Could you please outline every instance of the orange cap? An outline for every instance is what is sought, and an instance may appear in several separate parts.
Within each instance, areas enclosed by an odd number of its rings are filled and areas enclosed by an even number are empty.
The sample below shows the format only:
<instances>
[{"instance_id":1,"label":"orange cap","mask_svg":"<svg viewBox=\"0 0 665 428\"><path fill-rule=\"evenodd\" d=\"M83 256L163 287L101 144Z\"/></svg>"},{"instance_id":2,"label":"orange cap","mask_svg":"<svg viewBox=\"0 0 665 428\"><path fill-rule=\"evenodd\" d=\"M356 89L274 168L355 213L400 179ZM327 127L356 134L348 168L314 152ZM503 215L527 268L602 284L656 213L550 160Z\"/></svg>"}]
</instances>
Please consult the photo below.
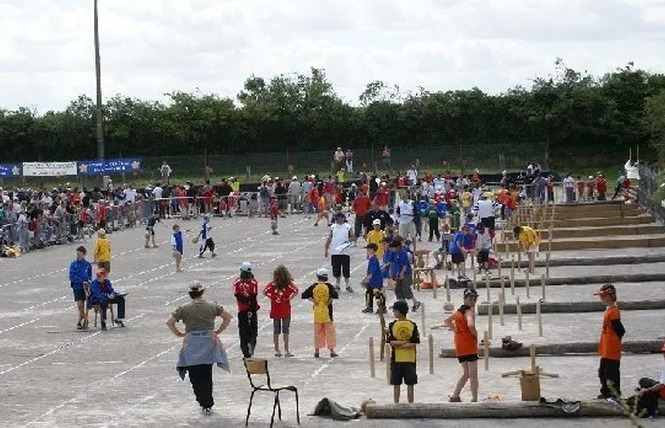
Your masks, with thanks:
<instances>
[{"instance_id":1,"label":"orange cap","mask_svg":"<svg viewBox=\"0 0 665 428\"><path fill-rule=\"evenodd\" d=\"M602 286L601 287L598 291L593 294L596 295L601 296L612 295L616 295L616 290L613 284L606 284Z\"/></svg>"}]
</instances>

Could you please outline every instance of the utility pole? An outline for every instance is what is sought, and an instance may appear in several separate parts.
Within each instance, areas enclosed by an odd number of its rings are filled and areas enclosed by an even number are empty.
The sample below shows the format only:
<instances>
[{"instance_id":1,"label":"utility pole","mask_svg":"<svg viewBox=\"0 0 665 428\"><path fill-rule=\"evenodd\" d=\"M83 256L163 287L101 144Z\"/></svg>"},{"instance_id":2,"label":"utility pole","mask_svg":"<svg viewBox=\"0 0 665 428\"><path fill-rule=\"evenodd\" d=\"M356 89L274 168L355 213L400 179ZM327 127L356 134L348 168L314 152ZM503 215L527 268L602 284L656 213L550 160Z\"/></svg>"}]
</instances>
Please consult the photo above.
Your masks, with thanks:
<instances>
[{"instance_id":1,"label":"utility pole","mask_svg":"<svg viewBox=\"0 0 665 428\"><path fill-rule=\"evenodd\" d=\"M100 51L99 34L98 11L98 0L94 0L94 36L95 58L96 84L96 127L97 149L98 157L100 160L105 158L105 153L103 127L102 98L101 79L101 68Z\"/></svg>"}]
</instances>

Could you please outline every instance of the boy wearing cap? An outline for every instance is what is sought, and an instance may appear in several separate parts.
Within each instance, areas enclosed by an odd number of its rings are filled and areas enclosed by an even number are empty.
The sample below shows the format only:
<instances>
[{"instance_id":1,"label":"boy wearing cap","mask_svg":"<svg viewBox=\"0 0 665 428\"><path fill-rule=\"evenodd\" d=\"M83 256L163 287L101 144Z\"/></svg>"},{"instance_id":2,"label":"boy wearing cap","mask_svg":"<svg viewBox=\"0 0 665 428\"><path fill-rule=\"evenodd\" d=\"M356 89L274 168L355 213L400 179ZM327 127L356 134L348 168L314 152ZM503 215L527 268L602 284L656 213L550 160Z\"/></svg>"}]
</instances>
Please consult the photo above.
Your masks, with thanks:
<instances>
[{"instance_id":1,"label":"boy wearing cap","mask_svg":"<svg viewBox=\"0 0 665 428\"><path fill-rule=\"evenodd\" d=\"M76 259L70 264L69 273L70 285L72 289L79 316L77 324L77 329L83 329L87 327L87 320L85 312L85 303L86 297L85 288L92 280L92 265L85 258L87 252L85 247L79 246L76 251Z\"/></svg>"},{"instance_id":2,"label":"boy wearing cap","mask_svg":"<svg viewBox=\"0 0 665 428\"><path fill-rule=\"evenodd\" d=\"M335 327L333 321L333 310L332 299L338 299L338 291L328 281L329 274L327 269L321 268L317 270L317 282L308 287L300 296L304 299L309 299L313 304L314 330L314 358L320 358L319 350L327 346L330 352L330 357L335 358L339 356L335 351L336 341L336 336Z\"/></svg>"},{"instance_id":3,"label":"boy wearing cap","mask_svg":"<svg viewBox=\"0 0 665 428\"><path fill-rule=\"evenodd\" d=\"M417 384L416 353L416 345L420 343L420 338L417 326L414 322L406 318L409 310L408 304L403 301L397 301L392 305L393 314L396 319L389 324L387 340L392 349L390 364L390 382L393 387L394 403L399 403L402 383L407 384L407 398L409 403L414 403L414 385Z\"/></svg>"},{"instance_id":4,"label":"boy wearing cap","mask_svg":"<svg viewBox=\"0 0 665 428\"><path fill-rule=\"evenodd\" d=\"M391 260L391 273L392 277L395 282L395 293L397 300L412 300L413 304L412 311L417 311L422 304L415 298L411 288L413 272L410 260L410 251L403 246L401 239L396 239L388 245L393 253Z\"/></svg>"},{"instance_id":5,"label":"boy wearing cap","mask_svg":"<svg viewBox=\"0 0 665 428\"><path fill-rule=\"evenodd\" d=\"M111 244L106 235L106 231L102 229L98 231L98 238L94 246L93 259L99 269L104 269L108 273L110 273L111 251Z\"/></svg>"},{"instance_id":6,"label":"boy wearing cap","mask_svg":"<svg viewBox=\"0 0 665 428\"><path fill-rule=\"evenodd\" d=\"M367 244L377 244L376 257L383 260L384 250L382 242L386 237L386 233L381 229L381 219L376 219L372 221L372 229L367 233L366 238Z\"/></svg>"},{"instance_id":7,"label":"boy wearing cap","mask_svg":"<svg viewBox=\"0 0 665 428\"><path fill-rule=\"evenodd\" d=\"M471 288L464 289L464 303L457 311L452 314L445 320L443 325L433 326L434 330L445 326L454 333L455 353L463 369L463 373L458 382L454 391L449 400L451 402L461 402L460 393L469 380L472 396L472 402L477 402L478 398L478 373L477 369L478 353L478 346L477 331L475 325L475 307L478 295L475 289Z\"/></svg>"},{"instance_id":8,"label":"boy wearing cap","mask_svg":"<svg viewBox=\"0 0 665 428\"><path fill-rule=\"evenodd\" d=\"M601 359L598 374L601 382L600 399L617 398L621 396L620 381L620 364L622 349L621 340L625 333L624 327L622 324L620 311L616 303L616 290L613 284L605 284L595 293L606 307L604 314L602 327L598 350L599 355Z\"/></svg>"},{"instance_id":9,"label":"boy wearing cap","mask_svg":"<svg viewBox=\"0 0 665 428\"><path fill-rule=\"evenodd\" d=\"M665 367L664 365L659 381L648 378L644 378L640 379L639 384L637 408L636 414L645 418L657 416L659 398L661 400L665 400ZM661 353L665 359L665 344L661 347Z\"/></svg>"},{"instance_id":10,"label":"boy wearing cap","mask_svg":"<svg viewBox=\"0 0 665 428\"><path fill-rule=\"evenodd\" d=\"M248 262L243 262L240 268L240 273L239 278L233 283L234 296L236 297L238 309L238 326L241 350L245 358L251 358L254 352L256 345L258 330L257 312L260 307L257 300L258 292L258 282L254 277L252 271L252 265Z\"/></svg>"},{"instance_id":11,"label":"boy wearing cap","mask_svg":"<svg viewBox=\"0 0 665 428\"><path fill-rule=\"evenodd\" d=\"M144 248L150 248L150 240L152 240L152 247L157 248L158 246L155 241L155 233L154 228L157 222L162 222L154 212L147 220Z\"/></svg>"},{"instance_id":12,"label":"boy wearing cap","mask_svg":"<svg viewBox=\"0 0 665 428\"><path fill-rule=\"evenodd\" d=\"M378 302L378 309L377 313L381 312L385 313L386 308L385 303L385 297L383 293L383 277L380 264L377 253L378 249L378 245L374 243L370 243L366 246L368 259L367 276L361 281L366 288L365 298L366 304L366 308L361 312L371 314L373 311L373 302L375 297Z\"/></svg>"},{"instance_id":13,"label":"boy wearing cap","mask_svg":"<svg viewBox=\"0 0 665 428\"><path fill-rule=\"evenodd\" d=\"M114 290L111 282L107 277L107 272L102 268L97 270L96 275L96 279L91 282L90 287L90 297L88 301L88 308L92 308L94 304L99 304L101 316L101 328L103 332L107 330L106 322L107 310L109 304L117 304L117 317L114 323L120 327L124 327L125 309L125 298Z\"/></svg>"}]
</instances>

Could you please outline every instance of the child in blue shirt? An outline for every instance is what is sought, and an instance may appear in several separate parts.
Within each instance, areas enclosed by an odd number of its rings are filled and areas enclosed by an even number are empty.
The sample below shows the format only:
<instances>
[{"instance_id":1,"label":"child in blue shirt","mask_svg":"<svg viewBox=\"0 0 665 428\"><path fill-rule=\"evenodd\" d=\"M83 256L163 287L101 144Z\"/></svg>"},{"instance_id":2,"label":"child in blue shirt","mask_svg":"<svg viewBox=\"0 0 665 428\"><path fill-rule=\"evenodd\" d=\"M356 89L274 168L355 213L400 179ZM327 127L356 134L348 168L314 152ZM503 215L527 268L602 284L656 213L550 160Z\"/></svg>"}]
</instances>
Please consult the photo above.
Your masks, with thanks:
<instances>
[{"instance_id":1,"label":"child in blue shirt","mask_svg":"<svg viewBox=\"0 0 665 428\"><path fill-rule=\"evenodd\" d=\"M175 260L176 266L176 272L182 272L181 265L182 257L184 252L183 233L180 229L179 224L173 224L173 231L171 241L173 252L173 256Z\"/></svg>"},{"instance_id":2,"label":"child in blue shirt","mask_svg":"<svg viewBox=\"0 0 665 428\"><path fill-rule=\"evenodd\" d=\"M458 273L458 278L465 278L465 260L466 252L464 242L466 238L470 233L470 228L465 224L460 231L456 233L450 242L450 253L453 265L453 276L456 268Z\"/></svg>"},{"instance_id":3,"label":"child in blue shirt","mask_svg":"<svg viewBox=\"0 0 665 428\"><path fill-rule=\"evenodd\" d=\"M401 240L397 239L390 244L391 249L394 253L391 268L391 275L395 283L395 293L397 300L412 300L413 304L412 311L417 311L421 304L414 295L411 288L413 272L410 260L410 250L402 245Z\"/></svg>"},{"instance_id":4,"label":"child in blue shirt","mask_svg":"<svg viewBox=\"0 0 665 428\"><path fill-rule=\"evenodd\" d=\"M366 246L368 259L367 275L362 282L366 289L365 297L366 303L366 308L361 312L366 313L373 313L373 303L375 297L377 299L378 307L377 313L385 313L386 311L385 297L383 293L383 276L381 266L377 256L376 255L378 248L377 244L371 243Z\"/></svg>"}]
</instances>

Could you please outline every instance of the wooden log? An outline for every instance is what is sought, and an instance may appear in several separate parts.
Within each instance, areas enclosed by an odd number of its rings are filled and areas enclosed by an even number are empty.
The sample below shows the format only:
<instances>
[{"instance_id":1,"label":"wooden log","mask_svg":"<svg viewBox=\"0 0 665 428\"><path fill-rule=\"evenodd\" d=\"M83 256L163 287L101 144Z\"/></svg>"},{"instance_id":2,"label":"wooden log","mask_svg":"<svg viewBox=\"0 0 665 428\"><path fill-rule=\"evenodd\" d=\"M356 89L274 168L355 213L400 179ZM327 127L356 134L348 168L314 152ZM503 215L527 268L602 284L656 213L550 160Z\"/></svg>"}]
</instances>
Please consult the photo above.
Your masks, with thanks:
<instances>
[{"instance_id":1,"label":"wooden log","mask_svg":"<svg viewBox=\"0 0 665 428\"><path fill-rule=\"evenodd\" d=\"M426 324L425 307L425 303L423 302L421 302L420 312L421 318L421 334L425 334L426 332Z\"/></svg>"},{"instance_id":2,"label":"wooden log","mask_svg":"<svg viewBox=\"0 0 665 428\"><path fill-rule=\"evenodd\" d=\"M433 337L431 333L428 336L428 356L429 374L434 374L434 352Z\"/></svg>"},{"instance_id":3,"label":"wooden log","mask_svg":"<svg viewBox=\"0 0 665 428\"><path fill-rule=\"evenodd\" d=\"M548 252L546 255L545 265L546 271L545 275L548 280L550 277L550 262L551 254Z\"/></svg>"},{"instance_id":4,"label":"wooden log","mask_svg":"<svg viewBox=\"0 0 665 428\"><path fill-rule=\"evenodd\" d=\"M374 341L373 337L370 337L368 346L369 348L369 358L370 376L375 379L375 362L374 345Z\"/></svg>"},{"instance_id":5,"label":"wooden log","mask_svg":"<svg viewBox=\"0 0 665 428\"><path fill-rule=\"evenodd\" d=\"M391 358L390 356L391 348L389 344L385 344L385 351L386 359L385 357L386 375L386 380L388 384L389 386L390 384L391 372Z\"/></svg>"},{"instance_id":6,"label":"wooden log","mask_svg":"<svg viewBox=\"0 0 665 428\"><path fill-rule=\"evenodd\" d=\"M541 277L541 298L543 302L546 300L546 285L545 274L542 274Z\"/></svg>"},{"instance_id":7,"label":"wooden log","mask_svg":"<svg viewBox=\"0 0 665 428\"><path fill-rule=\"evenodd\" d=\"M487 331L485 331L484 334L484 344L483 342L484 354L483 352L484 359L485 371L489 371L490 349L489 335Z\"/></svg>"},{"instance_id":8,"label":"wooden log","mask_svg":"<svg viewBox=\"0 0 665 428\"><path fill-rule=\"evenodd\" d=\"M511 259L511 266L510 279L511 295L515 296L515 260L514 255Z\"/></svg>"},{"instance_id":9,"label":"wooden log","mask_svg":"<svg viewBox=\"0 0 665 428\"><path fill-rule=\"evenodd\" d=\"M505 294L503 290L500 295L499 304L500 326L504 326L504 312L505 298Z\"/></svg>"},{"instance_id":10,"label":"wooden log","mask_svg":"<svg viewBox=\"0 0 665 428\"><path fill-rule=\"evenodd\" d=\"M521 331L522 331L522 314L519 296L517 296L516 299L516 309L518 326L518 330Z\"/></svg>"},{"instance_id":11,"label":"wooden log","mask_svg":"<svg viewBox=\"0 0 665 428\"><path fill-rule=\"evenodd\" d=\"M446 274L445 278L446 296L446 301L449 302L451 301L451 296L449 278L447 274Z\"/></svg>"},{"instance_id":12,"label":"wooden log","mask_svg":"<svg viewBox=\"0 0 665 428\"><path fill-rule=\"evenodd\" d=\"M536 345L536 350L538 355L552 355L559 356L585 354L596 355L598 348L598 342L571 342L567 343L542 345ZM635 341L626 341L622 342L622 351L625 353L642 354L659 354L663 345L663 339L657 340ZM505 350L501 348L491 347L489 351L490 357L495 358L527 357L531 354L529 348L524 347L515 351ZM442 358L456 358L454 349L442 349L439 355ZM479 349L479 355L482 354L482 349Z\"/></svg>"},{"instance_id":13,"label":"wooden log","mask_svg":"<svg viewBox=\"0 0 665 428\"><path fill-rule=\"evenodd\" d=\"M432 296L434 300L437 300L438 287L439 285L436 278L435 270L431 270L433 271L430 271L430 281L432 285Z\"/></svg>"},{"instance_id":14,"label":"wooden log","mask_svg":"<svg viewBox=\"0 0 665 428\"><path fill-rule=\"evenodd\" d=\"M487 301L490 302L491 302L491 283L489 275L489 272L486 272L485 279L485 284L487 296Z\"/></svg>"},{"instance_id":15,"label":"wooden log","mask_svg":"<svg viewBox=\"0 0 665 428\"><path fill-rule=\"evenodd\" d=\"M526 271L525 273L525 277L524 281L526 290L526 297L529 298L530 298L530 275L529 271Z\"/></svg>"},{"instance_id":16,"label":"wooden log","mask_svg":"<svg viewBox=\"0 0 665 428\"><path fill-rule=\"evenodd\" d=\"M541 303L542 302L538 301L536 303L536 313L538 328L538 333L539 337L543 337L543 324L542 320Z\"/></svg>"},{"instance_id":17,"label":"wooden log","mask_svg":"<svg viewBox=\"0 0 665 428\"><path fill-rule=\"evenodd\" d=\"M504 402L456 403L440 403L388 404L384 405L374 404L366 407L366 418L371 419L489 419L554 418L568 418L572 417L591 418L626 417L617 405L606 401L585 401L580 403L580 408L574 413L568 413L557 406L551 406L537 402Z\"/></svg>"},{"instance_id":18,"label":"wooden log","mask_svg":"<svg viewBox=\"0 0 665 428\"><path fill-rule=\"evenodd\" d=\"M489 338L492 339L493 337L493 305L491 299L488 303L488 328Z\"/></svg>"},{"instance_id":19,"label":"wooden log","mask_svg":"<svg viewBox=\"0 0 665 428\"><path fill-rule=\"evenodd\" d=\"M541 309L542 313L573 313L596 312L604 312L605 308L600 301L582 301L580 302L541 302ZM646 300L642 301L619 301L618 304L622 311L643 310L654 310L665 309L665 300ZM532 314L536 313L536 303L522 303L520 307L522 314ZM504 306L504 314L517 314L517 304L508 304ZM487 315L488 307L480 304L477 308L478 315ZM494 313L498 315L498 308L493 308Z\"/></svg>"}]
</instances>

